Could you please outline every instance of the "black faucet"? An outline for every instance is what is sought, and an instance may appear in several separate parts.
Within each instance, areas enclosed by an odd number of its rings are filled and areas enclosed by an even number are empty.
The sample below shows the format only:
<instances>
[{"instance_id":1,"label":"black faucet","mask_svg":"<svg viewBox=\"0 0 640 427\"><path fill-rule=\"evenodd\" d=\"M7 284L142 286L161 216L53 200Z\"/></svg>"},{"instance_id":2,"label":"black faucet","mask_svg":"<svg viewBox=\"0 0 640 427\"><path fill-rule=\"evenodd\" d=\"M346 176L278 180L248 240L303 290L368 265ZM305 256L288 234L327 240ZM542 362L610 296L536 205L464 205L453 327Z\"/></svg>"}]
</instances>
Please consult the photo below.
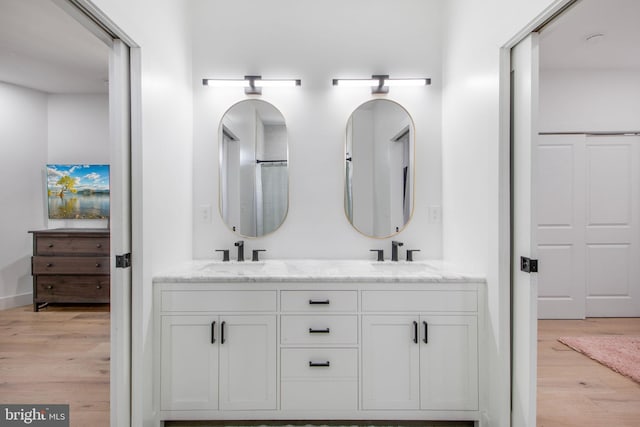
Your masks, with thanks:
<instances>
[{"instance_id":1,"label":"black faucet","mask_svg":"<svg viewBox=\"0 0 640 427\"><path fill-rule=\"evenodd\" d=\"M234 245L238 248L237 253L237 261L239 262L243 262L244 260L244 241L241 240L234 243Z\"/></svg>"},{"instance_id":2,"label":"black faucet","mask_svg":"<svg viewBox=\"0 0 640 427\"><path fill-rule=\"evenodd\" d=\"M394 241L396 240L392 241L392 250L391 261L398 261L398 247L403 246L403 243L398 241Z\"/></svg>"}]
</instances>

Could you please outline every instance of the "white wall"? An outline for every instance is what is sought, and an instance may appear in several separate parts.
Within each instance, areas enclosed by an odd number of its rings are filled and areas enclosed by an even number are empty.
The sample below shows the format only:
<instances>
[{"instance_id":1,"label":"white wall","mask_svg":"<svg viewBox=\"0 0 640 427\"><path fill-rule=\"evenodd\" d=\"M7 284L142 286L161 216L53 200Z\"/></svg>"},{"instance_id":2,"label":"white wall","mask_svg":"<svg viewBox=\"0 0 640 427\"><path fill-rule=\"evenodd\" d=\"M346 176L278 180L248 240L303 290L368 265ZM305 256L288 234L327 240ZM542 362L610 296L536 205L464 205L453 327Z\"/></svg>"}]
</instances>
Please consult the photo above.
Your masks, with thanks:
<instances>
[{"instance_id":1,"label":"white wall","mask_svg":"<svg viewBox=\"0 0 640 427\"><path fill-rule=\"evenodd\" d=\"M545 69L540 72L540 130L544 132L587 132L598 131L603 132L640 131L640 70L587 70Z\"/></svg>"},{"instance_id":2,"label":"white wall","mask_svg":"<svg viewBox=\"0 0 640 427\"><path fill-rule=\"evenodd\" d=\"M509 282L499 282L500 266L508 265L509 249L500 245L500 192L509 190L501 186L501 170L506 173L501 150L500 115L501 88L500 84L501 48L549 7L559 2L551 0L491 0L479 2L460 0L447 0L445 4L443 94L443 251L445 259L487 276L488 317L487 322L488 338L485 342L489 366L488 375L491 387L489 394L490 426L508 426L510 405L509 390Z\"/></svg>"},{"instance_id":3,"label":"white wall","mask_svg":"<svg viewBox=\"0 0 640 427\"><path fill-rule=\"evenodd\" d=\"M109 107L107 94L48 94L48 149L47 164L68 164L72 163L87 164L110 164L109 127ZM47 228L57 228L62 227L81 228L92 227L103 228L108 226L108 220L47 220Z\"/></svg>"},{"instance_id":4,"label":"white wall","mask_svg":"<svg viewBox=\"0 0 640 427\"><path fill-rule=\"evenodd\" d=\"M0 234L2 243L0 245L0 310L12 307L31 303L32 289L31 265L32 239L27 231L44 228L46 211L43 194L44 182L44 167L47 157L47 95L44 93L0 82L0 184L0 197L2 209L0 211Z\"/></svg>"},{"instance_id":5,"label":"white wall","mask_svg":"<svg viewBox=\"0 0 640 427\"><path fill-rule=\"evenodd\" d=\"M334 88L332 78L368 77L382 73L397 77L431 77L433 85L421 88L392 88L387 98L400 102L414 118L416 129L416 202L413 220L397 238L405 242L405 248L420 248L419 258L439 258L441 254L441 226L427 222L428 205L440 205L441 197L440 89L441 77L440 0L353 0L349 1L273 0L268 2L213 0L195 0L194 5L193 39L194 53L194 204L195 208L194 241L194 256L200 258L216 258L215 249L230 248L238 238L222 222L218 213L217 129L223 113L231 104L246 97L241 89L224 89L201 86L202 78L239 78L248 74L259 74L266 78L301 78L302 87L278 90L265 88L261 99L272 103L283 113L288 125L290 165L290 203L288 215L282 227L272 234L246 243L248 249L258 247L268 249L263 258L348 258L366 259L374 256L368 249L385 248L388 257L392 243L364 237L351 226L344 213L344 151L346 122L351 113L362 103L373 98L369 88ZM213 209L212 221L203 221L197 210L209 206Z\"/></svg>"}]
</instances>

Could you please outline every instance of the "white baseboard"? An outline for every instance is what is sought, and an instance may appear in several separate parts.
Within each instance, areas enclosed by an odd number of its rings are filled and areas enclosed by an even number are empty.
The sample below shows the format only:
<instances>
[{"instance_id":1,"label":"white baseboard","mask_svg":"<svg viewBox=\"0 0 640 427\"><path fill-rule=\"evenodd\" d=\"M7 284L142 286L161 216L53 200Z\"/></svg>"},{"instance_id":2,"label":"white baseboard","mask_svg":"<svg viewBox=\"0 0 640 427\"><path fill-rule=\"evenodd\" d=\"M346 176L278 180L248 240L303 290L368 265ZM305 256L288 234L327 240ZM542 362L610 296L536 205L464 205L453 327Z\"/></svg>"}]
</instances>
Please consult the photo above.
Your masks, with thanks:
<instances>
[{"instance_id":1,"label":"white baseboard","mask_svg":"<svg viewBox=\"0 0 640 427\"><path fill-rule=\"evenodd\" d=\"M30 293L21 294L12 296L0 297L0 310L5 310L10 309L16 307L27 305L31 305L33 302L33 295L30 291Z\"/></svg>"}]
</instances>

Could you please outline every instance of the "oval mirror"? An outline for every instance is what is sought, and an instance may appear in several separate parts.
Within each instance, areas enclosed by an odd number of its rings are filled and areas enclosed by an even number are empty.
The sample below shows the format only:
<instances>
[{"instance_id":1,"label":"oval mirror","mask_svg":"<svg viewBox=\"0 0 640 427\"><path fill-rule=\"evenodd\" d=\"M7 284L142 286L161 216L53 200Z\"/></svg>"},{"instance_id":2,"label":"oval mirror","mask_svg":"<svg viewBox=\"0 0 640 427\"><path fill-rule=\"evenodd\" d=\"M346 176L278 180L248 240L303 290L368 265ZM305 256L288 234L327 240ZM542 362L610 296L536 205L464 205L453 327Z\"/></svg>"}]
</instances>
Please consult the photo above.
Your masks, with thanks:
<instances>
[{"instance_id":1,"label":"oval mirror","mask_svg":"<svg viewBox=\"0 0 640 427\"><path fill-rule=\"evenodd\" d=\"M275 231L284 222L288 209L288 147L286 123L282 114L272 105L264 101L251 99L240 101L227 110L222 119L219 130L219 209L224 222L234 231L245 237L259 237Z\"/></svg>"},{"instance_id":2,"label":"oval mirror","mask_svg":"<svg viewBox=\"0 0 640 427\"><path fill-rule=\"evenodd\" d=\"M398 103L384 99L375 99L360 105L351 115L347 123L345 159L345 212L351 224L359 231L367 236L380 238L392 236L402 230L411 218L413 206L414 148L414 124L408 112Z\"/></svg>"}]
</instances>

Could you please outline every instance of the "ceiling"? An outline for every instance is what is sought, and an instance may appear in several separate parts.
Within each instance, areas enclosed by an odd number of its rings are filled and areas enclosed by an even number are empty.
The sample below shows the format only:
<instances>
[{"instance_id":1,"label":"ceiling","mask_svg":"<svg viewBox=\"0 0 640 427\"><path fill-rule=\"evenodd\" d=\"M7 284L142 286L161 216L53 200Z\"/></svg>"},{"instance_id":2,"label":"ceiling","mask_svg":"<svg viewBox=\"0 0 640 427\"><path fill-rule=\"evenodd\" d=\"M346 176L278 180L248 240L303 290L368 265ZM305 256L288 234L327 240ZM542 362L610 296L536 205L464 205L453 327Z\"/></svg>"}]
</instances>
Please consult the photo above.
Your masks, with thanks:
<instances>
[{"instance_id":1,"label":"ceiling","mask_svg":"<svg viewBox=\"0 0 640 427\"><path fill-rule=\"evenodd\" d=\"M107 93L109 47L77 22L51 0L0 0L0 81L14 84L50 93Z\"/></svg>"},{"instance_id":2,"label":"ceiling","mask_svg":"<svg viewBox=\"0 0 640 427\"><path fill-rule=\"evenodd\" d=\"M6 82L51 93L107 93L108 65L108 47L66 13L51 0L0 0L0 81ZM543 29L540 38L540 64L543 69L640 69L640 25L637 21L640 16L640 0L581 0L564 14ZM588 37L595 34L603 34L588 41Z\"/></svg>"},{"instance_id":3,"label":"ceiling","mask_svg":"<svg viewBox=\"0 0 640 427\"><path fill-rule=\"evenodd\" d=\"M539 52L541 69L640 69L640 1L636 0L581 0L541 31ZM592 37L588 42L588 37L599 34L603 36Z\"/></svg>"}]
</instances>

